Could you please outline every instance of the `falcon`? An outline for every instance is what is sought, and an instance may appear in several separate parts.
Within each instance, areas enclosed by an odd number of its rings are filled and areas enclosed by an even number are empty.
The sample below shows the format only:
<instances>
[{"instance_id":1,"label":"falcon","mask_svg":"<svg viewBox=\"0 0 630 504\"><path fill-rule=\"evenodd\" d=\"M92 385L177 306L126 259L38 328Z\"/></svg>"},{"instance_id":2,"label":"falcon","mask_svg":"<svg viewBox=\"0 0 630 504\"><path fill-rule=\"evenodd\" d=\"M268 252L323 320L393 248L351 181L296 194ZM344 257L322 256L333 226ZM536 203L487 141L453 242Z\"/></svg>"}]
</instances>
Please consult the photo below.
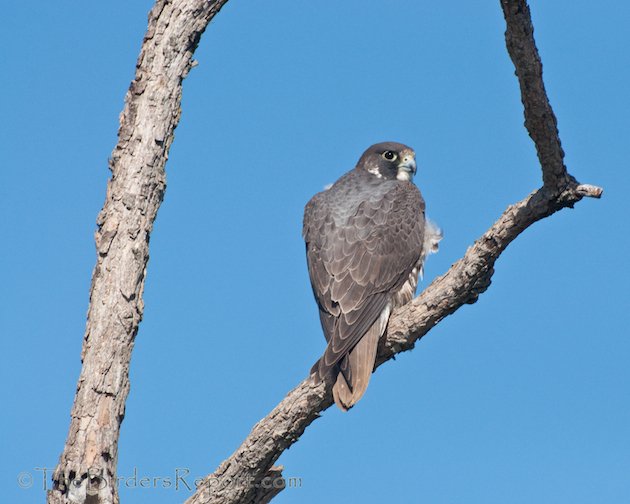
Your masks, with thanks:
<instances>
[{"instance_id":1,"label":"falcon","mask_svg":"<svg viewBox=\"0 0 630 504\"><path fill-rule=\"evenodd\" d=\"M374 368L379 342L385 331L391 312L412 299L426 255L437 250L442 234L436 226L425 218L425 204L420 192L411 180L416 172L415 153L409 146L393 142L384 142L369 147L360 158L355 168L344 175L326 190L315 195L305 206L303 229L309 274L327 344L324 354L311 369L311 375L316 384L323 380L333 382L333 398L339 408L347 412L365 393Z\"/></svg>"}]
</instances>

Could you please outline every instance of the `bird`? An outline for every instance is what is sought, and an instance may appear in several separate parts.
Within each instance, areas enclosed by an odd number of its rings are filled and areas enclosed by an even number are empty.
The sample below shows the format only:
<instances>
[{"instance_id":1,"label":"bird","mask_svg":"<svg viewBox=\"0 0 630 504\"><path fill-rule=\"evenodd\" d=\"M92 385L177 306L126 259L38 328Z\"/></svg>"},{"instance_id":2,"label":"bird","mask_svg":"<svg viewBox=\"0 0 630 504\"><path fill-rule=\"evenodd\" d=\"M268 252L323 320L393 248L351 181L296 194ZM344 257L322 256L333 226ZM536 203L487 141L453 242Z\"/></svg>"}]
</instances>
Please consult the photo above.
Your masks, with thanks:
<instances>
[{"instance_id":1,"label":"bird","mask_svg":"<svg viewBox=\"0 0 630 504\"><path fill-rule=\"evenodd\" d=\"M335 404L343 411L347 411L357 403L365 393L374 368L379 342L385 332L390 315L394 309L412 300L427 254L437 252L442 230L425 217L425 203L420 191L412 181L416 171L416 157L413 149L398 142L382 142L370 146L360 157L354 169L341 176L334 184L313 196L305 206L303 228L309 276L327 346L321 358L313 365L310 375L314 383L330 380Z\"/></svg>"}]
</instances>

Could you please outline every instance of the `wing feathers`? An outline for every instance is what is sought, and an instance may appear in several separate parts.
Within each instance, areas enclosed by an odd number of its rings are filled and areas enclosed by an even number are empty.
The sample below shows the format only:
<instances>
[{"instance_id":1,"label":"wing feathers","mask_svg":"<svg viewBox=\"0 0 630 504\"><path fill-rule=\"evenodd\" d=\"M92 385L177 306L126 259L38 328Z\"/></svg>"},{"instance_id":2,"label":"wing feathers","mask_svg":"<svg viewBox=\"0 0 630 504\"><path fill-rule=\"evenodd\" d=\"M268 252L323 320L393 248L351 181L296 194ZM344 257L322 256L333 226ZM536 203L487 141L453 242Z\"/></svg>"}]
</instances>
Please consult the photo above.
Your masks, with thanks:
<instances>
[{"instance_id":1,"label":"wing feathers","mask_svg":"<svg viewBox=\"0 0 630 504\"><path fill-rule=\"evenodd\" d=\"M386 311L389 317L389 306L395 294L404 284L422 256L424 229L424 203L416 186L409 182L395 181L381 181L376 185L364 187L365 180L357 181L358 173L352 171L330 189L313 197L305 209L304 228L308 266L314 293L320 309L320 318L328 345L322 357L314 366L312 370L318 380L330 375L336 380L336 401L340 407L350 407L363 395L373 368L377 345L386 324L380 317ZM356 192L350 191L352 183Z\"/></svg>"}]
</instances>

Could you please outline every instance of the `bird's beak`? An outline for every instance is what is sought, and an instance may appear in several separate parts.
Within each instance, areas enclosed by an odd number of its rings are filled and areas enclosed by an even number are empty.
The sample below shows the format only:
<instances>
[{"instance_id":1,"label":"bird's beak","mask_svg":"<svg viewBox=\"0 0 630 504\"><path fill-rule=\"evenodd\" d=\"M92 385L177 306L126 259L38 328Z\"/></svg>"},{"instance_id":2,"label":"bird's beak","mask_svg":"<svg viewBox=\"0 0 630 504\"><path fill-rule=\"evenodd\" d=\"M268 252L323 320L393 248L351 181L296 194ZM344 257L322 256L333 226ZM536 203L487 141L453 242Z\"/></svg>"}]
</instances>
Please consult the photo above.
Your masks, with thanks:
<instances>
[{"instance_id":1,"label":"bird's beak","mask_svg":"<svg viewBox=\"0 0 630 504\"><path fill-rule=\"evenodd\" d=\"M406 154L402 159L397 168L397 180L411 180L416 172L416 165L415 156L412 154Z\"/></svg>"}]
</instances>

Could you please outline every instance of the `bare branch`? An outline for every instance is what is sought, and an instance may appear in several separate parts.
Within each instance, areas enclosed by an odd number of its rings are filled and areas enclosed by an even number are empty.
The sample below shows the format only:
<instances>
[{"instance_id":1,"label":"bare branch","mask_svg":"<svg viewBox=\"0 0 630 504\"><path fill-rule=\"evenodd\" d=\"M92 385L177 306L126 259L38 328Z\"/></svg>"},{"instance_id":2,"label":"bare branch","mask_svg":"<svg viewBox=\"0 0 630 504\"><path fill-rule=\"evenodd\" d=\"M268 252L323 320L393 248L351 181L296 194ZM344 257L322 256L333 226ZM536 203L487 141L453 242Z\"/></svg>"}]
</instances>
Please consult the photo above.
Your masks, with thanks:
<instances>
[{"instance_id":1,"label":"bare branch","mask_svg":"<svg viewBox=\"0 0 630 504\"><path fill-rule=\"evenodd\" d=\"M496 260L512 241L529 226L565 207L571 207L583 197L574 189L564 192L557 198L550 198L547 191L539 189L520 202L507 208L499 219L467 251L463 258L456 262L445 275L437 278L420 295L396 312L390 321L385 349L379 357L378 364L384 362L399 352L412 349L416 340L423 336L442 319L451 314L464 304L473 304L490 285Z\"/></svg>"},{"instance_id":2,"label":"bare branch","mask_svg":"<svg viewBox=\"0 0 630 504\"><path fill-rule=\"evenodd\" d=\"M286 483L282 475L283 466L273 466L263 479L263 483L256 489L252 502L258 504L266 504L269 502L286 487Z\"/></svg>"},{"instance_id":3,"label":"bare branch","mask_svg":"<svg viewBox=\"0 0 630 504\"><path fill-rule=\"evenodd\" d=\"M528 5L525 0L500 0L507 26L505 35L507 50L514 64L519 81L525 117L525 125L535 145L543 173L543 183L548 189L560 190L575 180L568 173L563 161L564 154L558 134L557 121L547 96L542 76L542 65L533 34L534 30Z\"/></svg>"},{"instance_id":4,"label":"bare branch","mask_svg":"<svg viewBox=\"0 0 630 504\"><path fill-rule=\"evenodd\" d=\"M158 0L152 10L138 62L135 77L126 96L117 145L112 154L111 175L95 238L98 254L91 287L90 305L82 355L83 365L77 389L68 438L53 478L55 487L48 493L48 503L89 502L118 503L115 481L118 437L129 387L128 372L133 343L143 312L142 296L148 256L149 235L165 190L164 168L180 113L182 81L193 66L192 56L206 26L227 0ZM512 240L531 224L565 207L571 207L583 197L601 197L601 188L578 184L566 171L555 118L544 89L541 63L534 41L529 9L524 0L501 0L507 24L506 43L519 77L527 128L536 146L543 173L544 187L506 210L500 218L443 277L437 278L421 295L392 315L385 343L379 351L378 365L409 349L436 324L464 304L471 303L489 286L495 261ZM294 389L268 416L258 423L237 451L207 478L188 502L256 503L267 502L283 488L264 486L264 480L275 481L281 478L281 468L272 467L282 452L298 439L309 424L333 403L325 384L314 385L308 378Z\"/></svg>"},{"instance_id":5,"label":"bare branch","mask_svg":"<svg viewBox=\"0 0 630 504\"><path fill-rule=\"evenodd\" d=\"M128 372L133 344L143 312L142 296L149 253L149 236L165 190L165 165L175 129L179 121L182 83L192 66L192 56L206 26L227 0L158 0L149 15L148 28L137 63L136 73L125 99L125 106L121 115L118 142L112 154L110 166L112 177L108 184L105 203L98 217L96 234L97 260L93 274L87 323L82 352L83 365L78 383L67 441L53 477L53 489L48 494L48 503L84 502L87 495L91 502L118 503L115 481L119 432L129 388Z\"/></svg>"},{"instance_id":6,"label":"bare branch","mask_svg":"<svg viewBox=\"0 0 630 504\"><path fill-rule=\"evenodd\" d=\"M440 321L463 305L472 303L489 287L495 261L510 243L524 230L535 222L565 207L570 207L583 197L576 190L566 191L554 199L548 197L548 192L541 189L533 193L520 202L508 208L494 225L468 249L464 257L454 264L446 274L434 280L421 295L395 312L390 320L385 342L377 358L377 367L391 359L398 353L412 349L416 341L424 335ZM284 400L266 417L258 422L238 450L207 478L186 504L217 503L245 503L256 502L253 498L255 490L268 470L286 448L297 441L308 425L333 403L329 392L323 384L315 385L307 378L286 396Z\"/></svg>"},{"instance_id":7,"label":"bare branch","mask_svg":"<svg viewBox=\"0 0 630 504\"><path fill-rule=\"evenodd\" d=\"M564 155L558 134L556 119L546 94L542 77L542 65L535 45L529 9L525 0L501 0L507 24L506 43L519 79L528 132L534 141L543 172L543 187L516 204L508 207L494 225L469 248L464 257L454 264L446 274L434 280L421 295L395 312L390 320L385 342L379 350L377 367L392 358L398 353L413 348L414 343L444 318L454 312L464 304L475 302L480 294L489 287L497 258L516 237L529 226L565 207L571 207L584 197L600 198L603 189L589 185L579 185L567 171L563 161ZM332 402L329 391L323 383L315 385L307 378L287 395L283 401L266 417L256 424L241 446L211 475L207 477L194 495L187 500L187 504L215 503L257 503L256 490L274 462Z\"/></svg>"},{"instance_id":8,"label":"bare branch","mask_svg":"<svg viewBox=\"0 0 630 504\"><path fill-rule=\"evenodd\" d=\"M576 192L581 195L585 197L590 197L598 199L602 196L603 192L603 188L587 184L581 184L576 187Z\"/></svg>"}]
</instances>

